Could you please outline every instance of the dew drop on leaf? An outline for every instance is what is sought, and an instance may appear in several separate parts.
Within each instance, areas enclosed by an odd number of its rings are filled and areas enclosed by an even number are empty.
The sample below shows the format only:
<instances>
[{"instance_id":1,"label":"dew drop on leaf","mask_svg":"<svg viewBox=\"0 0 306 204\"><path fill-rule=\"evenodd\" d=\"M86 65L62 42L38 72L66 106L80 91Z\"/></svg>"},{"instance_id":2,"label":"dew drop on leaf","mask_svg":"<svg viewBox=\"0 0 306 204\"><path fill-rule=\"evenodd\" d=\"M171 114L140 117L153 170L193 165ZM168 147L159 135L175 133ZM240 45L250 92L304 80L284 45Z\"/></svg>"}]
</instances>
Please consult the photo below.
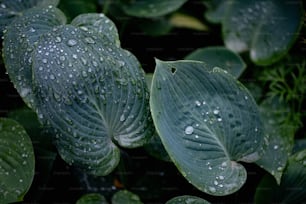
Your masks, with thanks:
<instances>
[{"instance_id":1,"label":"dew drop on leaf","mask_svg":"<svg viewBox=\"0 0 306 204\"><path fill-rule=\"evenodd\" d=\"M185 134L189 135L193 133L194 129L192 126L187 126L185 129Z\"/></svg>"}]
</instances>

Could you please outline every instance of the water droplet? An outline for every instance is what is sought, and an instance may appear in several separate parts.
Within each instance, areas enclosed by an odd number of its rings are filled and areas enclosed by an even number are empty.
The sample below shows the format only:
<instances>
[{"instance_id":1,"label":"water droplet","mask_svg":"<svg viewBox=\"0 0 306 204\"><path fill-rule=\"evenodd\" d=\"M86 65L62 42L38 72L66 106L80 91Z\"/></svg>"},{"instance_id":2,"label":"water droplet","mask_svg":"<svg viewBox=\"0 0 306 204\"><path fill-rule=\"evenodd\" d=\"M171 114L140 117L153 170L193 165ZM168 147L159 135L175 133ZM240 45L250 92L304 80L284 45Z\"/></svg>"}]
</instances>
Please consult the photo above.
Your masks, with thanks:
<instances>
[{"instance_id":1,"label":"water droplet","mask_svg":"<svg viewBox=\"0 0 306 204\"><path fill-rule=\"evenodd\" d=\"M123 113L120 117L120 121L122 122L125 121L125 115Z\"/></svg>"},{"instance_id":2,"label":"water droplet","mask_svg":"<svg viewBox=\"0 0 306 204\"><path fill-rule=\"evenodd\" d=\"M220 181L221 180L224 180L224 176L220 175L222 176L219 176Z\"/></svg>"},{"instance_id":3,"label":"water droplet","mask_svg":"<svg viewBox=\"0 0 306 204\"><path fill-rule=\"evenodd\" d=\"M216 192L216 188L214 187L209 187L209 191L213 193Z\"/></svg>"},{"instance_id":4,"label":"water droplet","mask_svg":"<svg viewBox=\"0 0 306 204\"><path fill-rule=\"evenodd\" d=\"M60 43L62 41L61 37L57 36L55 39L55 42Z\"/></svg>"},{"instance_id":5,"label":"water droplet","mask_svg":"<svg viewBox=\"0 0 306 204\"><path fill-rule=\"evenodd\" d=\"M189 135L193 133L194 129L192 126L187 126L185 129L185 134Z\"/></svg>"},{"instance_id":6,"label":"water droplet","mask_svg":"<svg viewBox=\"0 0 306 204\"><path fill-rule=\"evenodd\" d=\"M48 62L47 59L43 58L45 59L42 59L42 62L46 64Z\"/></svg>"},{"instance_id":7,"label":"water droplet","mask_svg":"<svg viewBox=\"0 0 306 204\"><path fill-rule=\"evenodd\" d=\"M274 147L274 150L277 150L279 148L278 145L274 145L273 149Z\"/></svg>"},{"instance_id":8,"label":"water droplet","mask_svg":"<svg viewBox=\"0 0 306 204\"><path fill-rule=\"evenodd\" d=\"M219 184L217 180L215 180L214 183L216 185L218 185Z\"/></svg>"},{"instance_id":9,"label":"water droplet","mask_svg":"<svg viewBox=\"0 0 306 204\"><path fill-rule=\"evenodd\" d=\"M248 96L244 96L245 100L248 100Z\"/></svg>"},{"instance_id":10,"label":"water droplet","mask_svg":"<svg viewBox=\"0 0 306 204\"><path fill-rule=\"evenodd\" d=\"M94 44L96 42L90 37L86 37L84 40L89 44Z\"/></svg>"},{"instance_id":11,"label":"water droplet","mask_svg":"<svg viewBox=\"0 0 306 204\"><path fill-rule=\"evenodd\" d=\"M52 80L56 79L55 78L55 77L52 73L50 76L51 81Z\"/></svg>"},{"instance_id":12,"label":"water droplet","mask_svg":"<svg viewBox=\"0 0 306 204\"><path fill-rule=\"evenodd\" d=\"M63 61L65 61L65 56L60 56L60 60Z\"/></svg>"},{"instance_id":13,"label":"water droplet","mask_svg":"<svg viewBox=\"0 0 306 204\"><path fill-rule=\"evenodd\" d=\"M196 106L201 106L201 102L197 100L195 102Z\"/></svg>"},{"instance_id":14,"label":"water droplet","mask_svg":"<svg viewBox=\"0 0 306 204\"><path fill-rule=\"evenodd\" d=\"M214 111L213 109L213 113L216 115L219 114L220 111L216 109Z\"/></svg>"},{"instance_id":15,"label":"water droplet","mask_svg":"<svg viewBox=\"0 0 306 204\"><path fill-rule=\"evenodd\" d=\"M23 181L23 179L19 179L19 182L22 183Z\"/></svg>"},{"instance_id":16,"label":"water droplet","mask_svg":"<svg viewBox=\"0 0 306 204\"><path fill-rule=\"evenodd\" d=\"M77 43L78 42L74 39L69 39L67 43L68 46L75 46Z\"/></svg>"},{"instance_id":17,"label":"water droplet","mask_svg":"<svg viewBox=\"0 0 306 204\"><path fill-rule=\"evenodd\" d=\"M32 26L30 29L30 33L31 31L32 33L36 31Z\"/></svg>"}]
</instances>

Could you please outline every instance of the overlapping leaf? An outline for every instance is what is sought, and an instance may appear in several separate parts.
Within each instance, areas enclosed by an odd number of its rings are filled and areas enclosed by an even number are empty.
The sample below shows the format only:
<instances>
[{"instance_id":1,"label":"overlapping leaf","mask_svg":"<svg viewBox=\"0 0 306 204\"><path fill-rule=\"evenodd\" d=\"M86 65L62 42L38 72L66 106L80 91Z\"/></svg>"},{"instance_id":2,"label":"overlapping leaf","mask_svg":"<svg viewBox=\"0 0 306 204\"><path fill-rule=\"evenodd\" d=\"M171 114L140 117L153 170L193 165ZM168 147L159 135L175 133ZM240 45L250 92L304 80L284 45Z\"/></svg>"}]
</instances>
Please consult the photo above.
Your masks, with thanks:
<instances>
[{"instance_id":1,"label":"overlapping leaf","mask_svg":"<svg viewBox=\"0 0 306 204\"><path fill-rule=\"evenodd\" d=\"M204 63L193 61L186 61L164 62L158 61L152 82L150 104L154 123L165 147L171 158L185 178L200 190L213 195L226 195L237 191L244 183L246 179L246 172L244 168L238 161L253 162L259 159L263 151L264 143L263 129L256 103L246 88L223 70L218 68L210 69L206 67Z\"/></svg>"},{"instance_id":2,"label":"overlapping leaf","mask_svg":"<svg viewBox=\"0 0 306 204\"><path fill-rule=\"evenodd\" d=\"M52 30L54 26L57 26L65 23L66 19L63 13L59 10L53 7L48 7L46 8L35 8L27 10L23 15L23 16L17 19L8 27L7 31L4 36L3 49L3 55L5 66L10 78L18 92L25 102L29 107L35 107L35 102L33 94L32 85L32 72L31 68L32 60L32 53L38 40L39 40L40 36Z\"/></svg>"},{"instance_id":3,"label":"overlapping leaf","mask_svg":"<svg viewBox=\"0 0 306 204\"><path fill-rule=\"evenodd\" d=\"M183 196L178 196L173 198L166 202L166 204L209 204L209 202L201 198L194 196L185 195Z\"/></svg>"},{"instance_id":4,"label":"overlapping leaf","mask_svg":"<svg viewBox=\"0 0 306 204\"><path fill-rule=\"evenodd\" d=\"M107 175L118 165L120 153L118 145L129 148L137 147L143 145L151 134L151 129L149 128L150 116L148 104L148 92L144 79L144 75L137 60L131 53L118 47L106 36L92 30L88 31L71 25L59 26L48 34L43 36L38 44L34 54L33 65L33 73L35 84L36 96L38 103L38 112L41 119L55 131L55 143L62 158L70 164L74 164L96 175Z\"/></svg>"},{"instance_id":5,"label":"overlapping leaf","mask_svg":"<svg viewBox=\"0 0 306 204\"><path fill-rule=\"evenodd\" d=\"M33 147L30 139L23 127L18 123L13 120L1 118L0 121L0 184L0 203L10 203L15 202L22 201L24 196L30 187L34 176L34 170L35 164Z\"/></svg>"},{"instance_id":6,"label":"overlapping leaf","mask_svg":"<svg viewBox=\"0 0 306 204\"><path fill-rule=\"evenodd\" d=\"M214 22L221 22L225 45L230 49L237 52L250 51L250 58L257 64L262 65L266 65L274 63L286 54L293 44L301 27L303 14L301 1L281 0L273 0L269 1L263 0L252 0L248 1L242 0L215 0L210 4L214 10L209 10L207 17Z\"/></svg>"},{"instance_id":7,"label":"overlapping leaf","mask_svg":"<svg viewBox=\"0 0 306 204\"><path fill-rule=\"evenodd\" d=\"M148 18L162 16L174 11L181 7L187 0L166 0L168 1L160 0L138 0L130 1L121 0L122 7L123 9L128 15L140 17L146 17Z\"/></svg>"},{"instance_id":8,"label":"overlapping leaf","mask_svg":"<svg viewBox=\"0 0 306 204\"><path fill-rule=\"evenodd\" d=\"M238 78L242 74L246 67L246 65L240 56L228 49L224 47L220 47L216 46L217 47L211 47L201 48L196 50L185 57L185 59L190 60L195 60L202 61L208 64L207 65L207 66L211 66L211 68L217 67L221 67L223 69L227 71L231 74L236 78Z\"/></svg>"},{"instance_id":9,"label":"overlapping leaf","mask_svg":"<svg viewBox=\"0 0 306 204\"><path fill-rule=\"evenodd\" d=\"M0 36L2 36L2 33L9 24L17 17L22 16L24 12L28 9L38 6L46 6L51 5L56 6L59 2L59 0L29 0L25 1L15 0L1 0L0 3Z\"/></svg>"}]
</instances>

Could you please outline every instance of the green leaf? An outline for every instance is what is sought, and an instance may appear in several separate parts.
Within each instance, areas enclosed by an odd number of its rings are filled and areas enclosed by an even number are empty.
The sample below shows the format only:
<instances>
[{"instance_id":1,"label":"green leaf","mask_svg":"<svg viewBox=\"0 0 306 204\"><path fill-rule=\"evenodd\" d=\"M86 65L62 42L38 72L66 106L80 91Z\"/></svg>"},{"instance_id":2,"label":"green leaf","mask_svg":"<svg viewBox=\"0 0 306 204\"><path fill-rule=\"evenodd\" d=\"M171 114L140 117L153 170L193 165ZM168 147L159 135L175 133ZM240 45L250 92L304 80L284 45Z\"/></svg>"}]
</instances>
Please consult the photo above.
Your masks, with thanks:
<instances>
[{"instance_id":1,"label":"green leaf","mask_svg":"<svg viewBox=\"0 0 306 204\"><path fill-rule=\"evenodd\" d=\"M230 49L236 52L250 51L250 57L253 62L259 65L268 65L274 63L287 54L288 51L296 40L302 24L303 13L302 8L302 2L298 0L293 2L290 0L273 0L269 1L263 0L252 0L248 1L242 0L230 0L227 8L226 17L223 18L222 27L225 45Z\"/></svg>"},{"instance_id":2,"label":"green leaf","mask_svg":"<svg viewBox=\"0 0 306 204\"><path fill-rule=\"evenodd\" d=\"M20 124L15 121L10 119L0 118L0 183L0 199L1 203L8 203L22 201L24 196L29 189L33 180L34 174L35 162L33 149L31 141L29 137L24 129Z\"/></svg>"},{"instance_id":3,"label":"green leaf","mask_svg":"<svg viewBox=\"0 0 306 204\"><path fill-rule=\"evenodd\" d=\"M35 48L35 44L39 41L41 35L47 32L51 31L54 26L60 25L65 23L65 17L61 11L53 7L49 7L47 8L36 8L30 9L25 12L22 17L18 18L8 27L7 31L4 36L3 47L3 55L5 66L10 78L18 92L26 104L30 107L35 108L35 103L32 87L32 69L31 71L32 57L33 49Z\"/></svg>"},{"instance_id":4,"label":"green leaf","mask_svg":"<svg viewBox=\"0 0 306 204\"><path fill-rule=\"evenodd\" d=\"M212 23L222 23L222 22L226 15L227 9L230 5L232 2L228 0L204 0L204 3L207 7L208 8L205 14L206 19Z\"/></svg>"},{"instance_id":5,"label":"green leaf","mask_svg":"<svg viewBox=\"0 0 306 204\"><path fill-rule=\"evenodd\" d=\"M255 202L259 204L262 203L303 203L306 199L306 149L298 152L290 157L288 161L288 165L281 179L280 185L278 186L274 179L272 179L269 175L264 177L257 188L255 196Z\"/></svg>"},{"instance_id":6,"label":"green leaf","mask_svg":"<svg viewBox=\"0 0 306 204\"><path fill-rule=\"evenodd\" d=\"M50 5L57 6L59 2L59 0L29 0L25 1L15 0L1 0L0 3L0 36L2 36L2 33L9 24L17 17L22 16L24 12L28 9L38 6L46 6Z\"/></svg>"},{"instance_id":7,"label":"green leaf","mask_svg":"<svg viewBox=\"0 0 306 204\"><path fill-rule=\"evenodd\" d=\"M160 0L135 0L131 1L127 0L121 0L122 7L125 12L129 15L139 17L151 18L154 17L162 16L172 12L180 8L187 0L166 0L168 1Z\"/></svg>"},{"instance_id":8,"label":"green leaf","mask_svg":"<svg viewBox=\"0 0 306 204\"><path fill-rule=\"evenodd\" d=\"M209 202L201 198L195 196L185 195L183 196L178 196L173 198L166 202L166 204L209 204Z\"/></svg>"},{"instance_id":9,"label":"green leaf","mask_svg":"<svg viewBox=\"0 0 306 204\"><path fill-rule=\"evenodd\" d=\"M201 31L208 31L208 27L204 24L198 19L190 15L185 14L176 12L172 15L171 16L169 20L171 25L175 27L182 28L191 29Z\"/></svg>"},{"instance_id":10,"label":"green leaf","mask_svg":"<svg viewBox=\"0 0 306 204\"><path fill-rule=\"evenodd\" d=\"M139 196L129 191L125 190L120 190L113 195L112 200L112 204L142 204L141 200L140 200Z\"/></svg>"},{"instance_id":11,"label":"green leaf","mask_svg":"<svg viewBox=\"0 0 306 204\"><path fill-rule=\"evenodd\" d=\"M98 193L89 193L91 194L86 194L81 197L81 198L77 200L76 204L108 204L108 203L105 198L105 197Z\"/></svg>"},{"instance_id":12,"label":"green leaf","mask_svg":"<svg viewBox=\"0 0 306 204\"><path fill-rule=\"evenodd\" d=\"M299 139L295 140L295 142L294 146L292 150L292 154L294 154L298 152L299 151L306 149L306 138L302 139Z\"/></svg>"},{"instance_id":13,"label":"green leaf","mask_svg":"<svg viewBox=\"0 0 306 204\"><path fill-rule=\"evenodd\" d=\"M55 143L62 158L70 164L74 164L94 175L105 175L111 172L119 163L120 151L117 145L128 148L139 147L146 143L152 133L148 91L144 79L144 72L140 69L140 65L136 58L129 52L118 47L105 36L93 31L87 31L71 25L57 27L52 32L43 36L38 44L33 56L33 74L36 96L38 103L38 114L42 121L53 130L55 137ZM52 47L55 52L49 52Z\"/></svg>"},{"instance_id":14,"label":"green leaf","mask_svg":"<svg viewBox=\"0 0 306 204\"><path fill-rule=\"evenodd\" d=\"M76 17L71 23L72 25L77 26L87 31L88 30L95 31L100 33L106 36L108 39L119 47L120 47L120 43L119 36L116 26L110 19L103 14L99 14L93 13L91 14L82 14Z\"/></svg>"},{"instance_id":15,"label":"green leaf","mask_svg":"<svg viewBox=\"0 0 306 204\"><path fill-rule=\"evenodd\" d=\"M190 60L196 60L205 62L211 69L215 67L219 67L227 71L231 74L236 78L238 78L242 74L246 67L246 65L240 56L236 54L230 50L224 47L219 47L217 46L215 47L199 48L185 57L185 59Z\"/></svg>"},{"instance_id":16,"label":"green leaf","mask_svg":"<svg viewBox=\"0 0 306 204\"><path fill-rule=\"evenodd\" d=\"M152 82L150 104L153 120L158 133L170 157L176 165L184 177L192 184L202 191L212 195L225 195L230 194L238 190L245 182L247 174L246 171L239 161L248 162L253 162L259 159L263 151L264 138L263 135L263 127L255 101L245 87L237 81L229 74L220 68L209 69L204 63L196 61L184 61L164 62L157 60L156 68Z\"/></svg>"},{"instance_id":17,"label":"green leaf","mask_svg":"<svg viewBox=\"0 0 306 204\"><path fill-rule=\"evenodd\" d=\"M264 154L261 159L256 162L256 163L274 176L278 184L280 183L282 175L287 163L288 157L290 154L293 147L295 131L295 127L287 123L282 123L284 118L286 117L289 111L285 104L280 103L276 100L265 100L260 106L260 110L265 126L265 134L267 134L268 142L268 146Z\"/></svg>"}]
</instances>

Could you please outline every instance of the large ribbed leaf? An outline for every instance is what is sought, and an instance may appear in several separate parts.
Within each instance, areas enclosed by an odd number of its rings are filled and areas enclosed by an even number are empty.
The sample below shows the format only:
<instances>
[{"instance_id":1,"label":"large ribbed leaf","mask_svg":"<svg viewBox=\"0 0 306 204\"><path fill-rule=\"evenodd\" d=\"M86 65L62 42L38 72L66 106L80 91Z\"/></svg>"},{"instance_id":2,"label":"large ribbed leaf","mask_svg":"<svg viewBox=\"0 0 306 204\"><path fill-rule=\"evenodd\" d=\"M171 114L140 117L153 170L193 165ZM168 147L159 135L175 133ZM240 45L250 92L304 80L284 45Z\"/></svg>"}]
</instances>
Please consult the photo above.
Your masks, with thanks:
<instances>
[{"instance_id":1,"label":"large ribbed leaf","mask_svg":"<svg viewBox=\"0 0 306 204\"><path fill-rule=\"evenodd\" d=\"M30 187L34 176L34 170L35 164L33 147L30 139L23 127L18 123L14 120L1 118L0 121L0 188L0 203L10 203L20 201L22 201L24 196Z\"/></svg>"},{"instance_id":2,"label":"large ribbed leaf","mask_svg":"<svg viewBox=\"0 0 306 204\"><path fill-rule=\"evenodd\" d=\"M121 0L123 10L129 15L140 17L148 17L148 18L160 16L165 15L174 11L181 7L187 0L166 0L168 1L162 0L135 0L131 1Z\"/></svg>"},{"instance_id":3,"label":"large ribbed leaf","mask_svg":"<svg viewBox=\"0 0 306 204\"><path fill-rule=\"evenodd\" d=\"M263 129L256 103L246 88L223 70L218 68L210 69L206 67L205 63L194 61L185 61L165 62L157 61L157 66L155 71L151 88L151 92L150 105L154 123L163 143L171 158L182 174L188 181L199 189L207 193L214 195L226 195L237 191L245 182L247 174L245 168L237 161L253 162L259 159L263 151L264 142Z\"/></svg>"},{"instance_id":4,"label":"large ribbed leaf","mask_svg":"<svg viewBox=\"0 0 306 204\"><path fill-rule=\"evenodd\" d=\"M291 156L288 161L288 164L281 179L280 186L269 176L265 176L262 180L257 188L255 196L255 203L261 204L262 203L305 203L306 197L306 149L298 152Z\"/></svg>"},{"instance_id":5,"label":"large ribbed leaf","mask_svg":"<svg viewBox=\"0 0 306 204\"><path fill-rule=\"evenodd\" d=\"M55 143L62 158L70 164L74 164L96 175L107 175L118 165L120 153L117 144L124 147L131 148L143 145L151 134L151 129L147 127L151 119L148 101L149 96L143 73L137 60L132 54L118 47L105 36L93 31L89 32L71 25L59 27L41 38L34 53L33 64L33 73L38 103L38 116L55 131Z\"/></svg>"},{"instance_id":6,"label":"large ribbed leaf","mask_svg":"<svg viewBox=\"0 0 306 204\"><path fill-rule=\"evenodd\" d=\"M222 27L225 45L230 49L236 52L250 51L250 57L255 64L266 65L274 63L286 54L296 40L303 21L302 1L298 0L297 1L287 0L247 0L213 0L209 4L213 10L208 10L207 18L215 22L222 22Z\"/></svg>"},{"instance_id":7,"label":"large ribbed leaf","mask_svg":"<svg viewBox=\"0 0 306 204\"><path fill-rule=\"evenodd\" d=\"M240 78L239 77L245 69L246 65L241 57L235 53L228 49L224 47L214 46L216 47L211 47L201 48L196 50L185 57L185 59L190 60L196 60L206 62L208 67L209 65L211 68L216 67L222 67L222 69L226 70L236 78Z\"/></svg>"},{"instance_id":8,"label":"large ribbed leaf","mask_svg":"<svg viewBox=\"0 0 306 204\"><path fill-rule=\"evenodd\" d=\"M32 84L31 55L35 46L41 35L52 30L53 27L59 25L64 24L66 20L64 15L61 11L57 9L52 7L46 8L36 8L30 9L25 12L22 17L18 18L8 27L7 31L4 36L3 49L3 55L6 68L10 78L16 88L18 92L25 102L29 107L34 107L34 99L33 95Z\"/></svg>"},{"instance_id":9,"label":"large ribbed leaf","mask_svg":"<svg viewBox=\"0 0 306 204\"><path fill-rule=\"evenodd\" d=\"M85 30L92 30L100 33L106 36L110 41L115 43L118 47L120 46L119 35L116 27L114 23L102 13L100 14L93 13L91 14L82 14L76 17L71 23L73 25L80 27Z\"/></svg>"},{"instance_id":10,"label":"large ribbed leaf","mask_svg":"<svg viewBox=\"0 0 306 204\"><path fill-rule=\"evenodd\" d=\"M9 25L16 17L22 16L24 12L28 9L38 6L44 6L51 5L56 6L59 2L59 0L22 0L24 1L18 0L0 0L0 36L2 36L2 32L4 31L5 27Z\"/></svg>"}]
</instances>

